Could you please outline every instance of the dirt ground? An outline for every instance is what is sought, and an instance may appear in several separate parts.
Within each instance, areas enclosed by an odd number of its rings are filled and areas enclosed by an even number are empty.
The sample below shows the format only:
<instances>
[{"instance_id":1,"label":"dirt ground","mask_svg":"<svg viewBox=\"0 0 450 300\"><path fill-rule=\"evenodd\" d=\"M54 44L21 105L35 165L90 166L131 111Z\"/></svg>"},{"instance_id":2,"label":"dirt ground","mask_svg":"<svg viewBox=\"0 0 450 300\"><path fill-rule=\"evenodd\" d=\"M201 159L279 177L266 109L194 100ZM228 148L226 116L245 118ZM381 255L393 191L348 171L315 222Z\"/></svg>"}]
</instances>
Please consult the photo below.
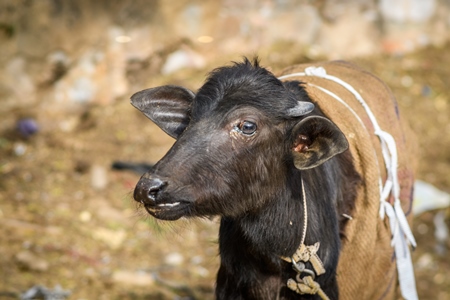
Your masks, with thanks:
<instances>
[{"instance_id":1,"label":"dirt ground","mask_svg":"<svg viewBox=\"0 0 450 300\"><path fill-rule=\"evenodd\" d=\"M28 139L18 136L14 126L21 113L14 111L1 113L0 141L0 299L14 299L35 285L41 285L53 290L57 286L72 293L68 299L212 299L215 274L218 266L217 243L217 220L157 222L146 215L132 199L132 191L139 178L138 174L110 170L113 161L156 162L174 142L131 106L128 99L120 99L111 106L92 106L76 119L71 119L73 129L69 131L46 127ZM378 75L392 88L398 99L403 116L407 118L417 135L420 148L420 163L418 177L450 193L450 67L450 44L440 48L430 48L402 56L380 56L358 60L359 64ZM413 255L420 299L450 299L450 261L448 251L450 244L448 238L444 249L436 250L433 220L437 212L432 210L416 217L414 232L419 246ZM161 82L182 84L194 89L199 86L208 70L183 70L170 77L160 78ZM274 70L307 60L303 57L292 55L275 64L268 58L262 57L262 65L272 65ZM450 209L445 209L446 225L450 225ZM131 78L146 75L138 72L130 74Z\"/></svg>"}]
</instances>

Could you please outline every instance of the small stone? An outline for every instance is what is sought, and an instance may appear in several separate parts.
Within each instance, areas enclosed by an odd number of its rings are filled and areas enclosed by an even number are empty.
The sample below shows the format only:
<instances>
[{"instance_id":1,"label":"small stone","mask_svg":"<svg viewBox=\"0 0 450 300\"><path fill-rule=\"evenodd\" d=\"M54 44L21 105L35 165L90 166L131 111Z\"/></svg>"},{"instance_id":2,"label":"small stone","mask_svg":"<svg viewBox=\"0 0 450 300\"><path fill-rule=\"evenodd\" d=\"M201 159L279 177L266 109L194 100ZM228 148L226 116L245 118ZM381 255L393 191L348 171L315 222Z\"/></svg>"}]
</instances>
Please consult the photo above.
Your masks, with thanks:
<instances>
[{"instance_id":1,"label":"small stone","mask_svg":"<svg viewBox=\"0 0 450 300\"><path fill-rule=\"evenodd\" d=\"M49 265L47 261L44 260L37 257L36 255L29 251L24 250L20 252L15 255L15 258L20 267L26 270L41 272L45 272L49 269Z\"/></svg>"},{"instance_id":2,"label":"small stone","mask_svg":"<svg viewBox=\"0 0 450 300\"><path fill-rule=\"evenodd\" d=\"M379 9L382 17L386 20L393 22L400 23L413 22L418 23L422 23L427 21L432 18L435 13L436 9L436 1L434 0L422 1L424 0L400 0L396 1L388 0L380 0L379 3Z\"/></svg>"},{"instance_id":3,"label":"small stone","mask_svg":"<svg viewBox=\"0 0 450 300\"><path fill-rule=\"evenodd\" d=\"M60 122L58 123L60 130L66 133L73 132L79 125L79 118L75 116L71 116L73 117L68 117Z\"/></svg>"},{"instance_id":4,"label":"small stone","mask_svg":"<svg viewBox=\"0 0 450 300\"><path fill-rule=\"evenodd\" d=\"M84 211L80 213L79 217L80 221L85 222L83 223L89 222L92 218L92 214L88 211Z\"/></svg>"},{"instance_id":5,"label":"small stone","mask_svg":"<svg viewBox=\"0 0 450 300\"><path fill-rule=\"evenodd\" d=\"M108 181L106 168L102 166L98 165L93 165L91 169L91 185L94 189L99 190L103 190L107 185Z\"/></svg>"},{"instance_id":6,"label":"small stone","mask_svg":"<svg viewBox=\"0 0 450 300\"><path fill-rule=\"evenodd\" d=\"M113 249L118 249L123 243L126 238L126 234L125 230L122 229L117 231L104 228L97 228L93 230L92 234L95 239L103 241L105 243Z\"/></svg>"},{"instance_id":7,"label":"small stone","mask_svg":"<svg viewBox=\"0 0 450 300\"><path fill-rule=\"evenodd\" d=\"M179 266L180 265L184 262L184 258L180 253L174 252L172 253L171 253L165 257L165 263L169 265L175 266Z\"/></svg>"},{"instance_id":8,"label":"small stone","mask_svg":"<svg viewBox=\"0 0 450 300\"><path fill-rule=\"evenodd\" d=\"M406 75L401 78L401 82L402 86L407 87L407 88L412 86L414 82L413 81L412 77L411 77L407 75Z\"/></svg>"},{"instance_id":9,"label":"small stone","mask_svg":"<svg viewBox=\"0 0 450 300\"><path fill-rule=\"evenodd\" d=\"M23 137L27 138L33 135L38 132L39 128L36 121L34 119L28 118L24 118L26 119L22 119L17 122L17 128L19 132Z\"/></svg>"},{"instance_id":10,"label":"small stone","mask_svg":"<svg viewBox=\"0 0 450 300\"><path fill-rule=\"evenodd\" d=\"M161 70L162 74L171 74L183 68L194 68L198 69L204 67L206 63L204 58L200 55L188 49L180 49L170 54Z\"/></svg>"},{"instance_id":11,"label":"small stone","mask_svg":"<svg viewBox=\"0 0 450 300\"><path fill-rule=\"evenodd\" d=\"M214 38L210 36L199 36L197 39L198 42L208 44L206 43L210 43L214 41Z\"/></svg>"},{"instance_id":12,"label":"small stone","mask_svg":"<svg viewBox=\"0 0 450 300\"><path fill-rule=\"evenodd\" d=\"M45 287L44 286L36 285L31 288L21 295L20 299L24 300L39 299L46 299L63 300L69 297L71 293L70 291L64 290L63 290L61 286L58 285L52 290Z\"/></svg>"},{"instance_id":13,"label":"small stone","mask_svg":"<svg viewBox=\"0 0 450 300\"><path fill-rule=\"evenodd\" d=\"M197 255L197 256L192 257L190 261L191 261L192 264L197 265L202 263L203 261L204 260L202 256Z\"/></svg>"},{"instance_id":14,"label":"small stone","mask_svg":"<svg viewBox=\"0 0 450 300\"><path fill-rule=\"evenodd\" d=\"M13 150L14 148L14 154L17 156L21 156L25 154L27 149L27 147L24 143L20 143L21 142L14 144Z\"/></svg>"},{"instance_id":15,"label":"small stone","mask_svg":"<svg viewBox=\"0 0 450 300\"><path fill-rule=\"evenodd\" d=\"M141 271L142 272L136 272L125 270L116 270L112 275L112 280L115 284L128 285L146 287L148 287L154 284L154 279L152 275Z\"/></svg>"},{"instance_id":16,"label":"small stone","mask_svg":"<svg viewBox=\"0 0 450 300\"><path fill-rule=\"evenodd\" d=\"M201 277L205 278L206 277L210 275L210 272L205 268L201 266L195 266L193 269L193 273L198 276Z\"/></svg>"},{"instance_id":17,"label":"small stone","mask_svg":"<svg viewBox=\"0 0 450 300\"><path fill-rule=\"evenodd\" d=\"M84 270L83 275L83 276L87 278L94 279L97 275L97 274L94 268L88 268Z\"/></svg>"},{"instance_id":18,"label":"small stone","mask_svg":"<svg viewBox=\"0 0 450 300\"><path fill-rule=\"evenodd\" d=\"M435 264L435 262L432 255L428 253L426 253L421 256L420 256L415 265L418 270L430 270L434 268Z\"/></svg>"},{"instance_id":19,"label":"small stone","mask_svg":"<svg viewBox=\"0 0 450 300\"><path fill-rule=\"evenodd\" d=\"M423 235L427 234L429 230L428 231L428 226L424 223L422 223L417 226L417 232L422 235Z\"/></svg>"}]
</instances>

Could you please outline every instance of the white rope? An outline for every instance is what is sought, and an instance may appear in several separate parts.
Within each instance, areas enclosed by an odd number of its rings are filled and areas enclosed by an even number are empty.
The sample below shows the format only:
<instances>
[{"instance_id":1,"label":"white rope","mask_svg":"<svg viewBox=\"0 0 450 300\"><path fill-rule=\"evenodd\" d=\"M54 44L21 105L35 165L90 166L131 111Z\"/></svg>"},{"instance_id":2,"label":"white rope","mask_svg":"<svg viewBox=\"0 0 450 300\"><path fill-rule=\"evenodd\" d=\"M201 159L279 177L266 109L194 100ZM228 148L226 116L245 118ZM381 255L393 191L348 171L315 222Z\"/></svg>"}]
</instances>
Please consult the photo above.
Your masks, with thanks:
<instances>
[{"instance_id":1,"label":"white rope","mask_svg":"<svg viewBox=\"0 0 450 300\"><path fill-rule=\"evenodd\" d=\"M389 219L392 235L392 239L391 243L395 250L399 280L402 295L405 299L412 300L418 299L415 283L412 263L409 249L406 240L414 247L416 247L416 242L410 228L405 215L401 207L400 197L400 187L397 174L398 161L397 150L395 140L388 132L382 130L370 108L359 93L348 83L335 76L328 75L323 67L309 67L304 70L306 71L282 76L277 78L281 80L293 77L304 76L313 76L329 80L338 83L352 93L357 100L365 110L374 128L374 134L379 137L387 174L387 178L384 187L381 181L381 175L379 180L380 188L380 217L383 219L386 214ZM361 119L356 114L342 99L335 94L321 87L309 84L318 88L324 92L345 105L353 114L357 116L358 121L362 123ZM388 202L388 198L391 193L394 198L394 204L392 205Z\"/></svg>"},{"instance_id":2,"label":"white rope","mask_svg":"<svg viewBox=\"0 0 450 300\"><path fill-rule=\"evenodd\" d=\"M308 218L307 209L306 196L303 179L302 177L301 179L302 196L304 211L304 221L302 234L300 246L304 244L306 236L307 224Z\"/></svg>"}]
</instances>

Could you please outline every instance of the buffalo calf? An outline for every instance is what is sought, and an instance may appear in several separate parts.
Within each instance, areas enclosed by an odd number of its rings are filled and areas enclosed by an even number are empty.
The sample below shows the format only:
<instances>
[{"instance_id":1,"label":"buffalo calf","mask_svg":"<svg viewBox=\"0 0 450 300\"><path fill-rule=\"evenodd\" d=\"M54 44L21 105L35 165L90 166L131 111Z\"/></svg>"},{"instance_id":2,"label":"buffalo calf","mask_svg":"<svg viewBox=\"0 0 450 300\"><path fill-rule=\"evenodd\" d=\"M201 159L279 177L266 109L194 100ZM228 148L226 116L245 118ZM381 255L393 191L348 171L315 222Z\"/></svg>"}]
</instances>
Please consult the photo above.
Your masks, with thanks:
<instances>
[{"instance_id":1,"label":"buffalo calf","mask_svg":"<svg viewBox=\"0 0 450 300\"><path fill-rule=\"evenodd\" d=\"M393 207L395 196L380 202L381 190L392 176L389 169L384 168L385 151L378 137L373 133L378 125L394 130L392 135L397 142L399 190L400 206L409 210L413 176L407 144L400 122L395 102L390 92L377 78L349 64L341 62L294 66L286 70L278 78L255 61L246 60L212 71L203 86L195 93L183 87L170 85L147 89L133 95L130 102L176 141L166 155L141 177L134 191L134 197L153 217L164 220L195 217L220 216L219 247L221 262L217 277L216 299L365 299L394 298L397 280L394 249L391 245L392 236L387 218L380 217L380 205ZM343 79L363 95L379 124L375 123L342 83L331 82L325 77L303 72L311 66Z\"/></svg>"}]
</instances>

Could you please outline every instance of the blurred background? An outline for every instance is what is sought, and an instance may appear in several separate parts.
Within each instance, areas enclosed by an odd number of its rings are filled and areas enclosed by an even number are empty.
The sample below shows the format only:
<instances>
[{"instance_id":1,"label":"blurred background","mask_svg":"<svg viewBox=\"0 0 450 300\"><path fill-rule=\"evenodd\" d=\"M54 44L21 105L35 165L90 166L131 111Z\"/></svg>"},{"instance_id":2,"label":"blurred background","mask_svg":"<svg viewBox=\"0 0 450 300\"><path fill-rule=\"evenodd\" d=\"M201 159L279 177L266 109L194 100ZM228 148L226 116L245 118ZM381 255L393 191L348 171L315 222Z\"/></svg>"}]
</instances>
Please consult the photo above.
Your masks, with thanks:
<instances>
[{"instance_id":1,"label":"blurred background","mask_svg":"<svg viewBox=\"0 0 450 300\"><path fill-rule=\"evenodd\" d=\"M275 72L295 63L333 59L350 60L373 72L389 85L398 99L401 111L415 132L420 148L414 231L419 247L413 254L420 299L450 299L450 269L448 227L450 223L449 195L450 187L450 43L450 2L446 0L223 0L217 1L121 0L0 0L0 299L163 299L213 299L214 280L218 266L217 220L179 221L172 223L156 222L139 209L132 199L132 191L140 176L137 172L112 170L111 165L116 161L155 163L169 149L173 141L129 104L130 95L142 89L164 84L178 84L197 91L211 69L247 57L259 56L262 64Z\"/></svg>"}]
</instances>

